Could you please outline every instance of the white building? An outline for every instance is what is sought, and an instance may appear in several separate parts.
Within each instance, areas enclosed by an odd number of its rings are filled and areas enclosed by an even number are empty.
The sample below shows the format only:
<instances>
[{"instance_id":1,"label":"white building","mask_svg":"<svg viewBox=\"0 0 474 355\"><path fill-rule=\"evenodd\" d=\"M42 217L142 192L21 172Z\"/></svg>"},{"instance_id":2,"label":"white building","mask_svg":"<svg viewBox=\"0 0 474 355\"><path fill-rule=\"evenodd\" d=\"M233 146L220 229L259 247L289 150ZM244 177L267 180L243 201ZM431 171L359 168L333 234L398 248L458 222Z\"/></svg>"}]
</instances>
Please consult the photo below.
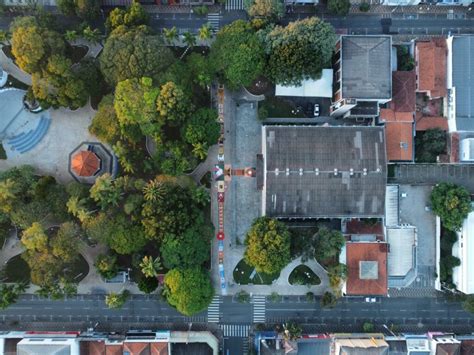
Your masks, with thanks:
<instances>
[{"instance_id":1,"label":"white building","mask_svg":"<svg viewBox=\"0 0 474 355\"><path fill-rule=\"evenodd\" d=\"M464 223L462 229L458 234L458 241L453 246L453 255L459 258L461 262L460 266L453 268L453 281L458 290L466 294L474 294L474 212L470 212Z\"/></svg>"}]
</instances>

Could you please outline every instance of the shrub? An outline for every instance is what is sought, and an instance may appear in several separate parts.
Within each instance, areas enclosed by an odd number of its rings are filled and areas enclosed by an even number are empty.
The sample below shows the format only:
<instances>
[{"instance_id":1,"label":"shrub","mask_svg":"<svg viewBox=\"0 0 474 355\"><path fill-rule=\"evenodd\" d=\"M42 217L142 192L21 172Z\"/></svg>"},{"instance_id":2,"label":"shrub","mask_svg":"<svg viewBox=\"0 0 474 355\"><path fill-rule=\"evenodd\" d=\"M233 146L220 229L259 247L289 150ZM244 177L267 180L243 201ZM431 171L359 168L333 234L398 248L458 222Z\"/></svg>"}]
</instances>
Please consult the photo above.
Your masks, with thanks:
<instances>
[{"instance_id":1,"label":"shrub","mask_svg":"<svg viewBox=\"0 0 474 355\"><path fill-rule=\"evenodd\" d=\"M156 290L158 286L158 281L156 277L141 277L138 283L138 286L139 290L147 294L149 294Z\"/></svg>"},{"instance_id":2,"label":"shrub","mask_svg":"<svg viewBox=\"0 0 474 355\"><path fill-rule=\"evenodd\" d=\"M363 12L368 12L370 9L370 4L365 2L364 2L359 5L359 10Z\"/></svg>"}]
</instances>

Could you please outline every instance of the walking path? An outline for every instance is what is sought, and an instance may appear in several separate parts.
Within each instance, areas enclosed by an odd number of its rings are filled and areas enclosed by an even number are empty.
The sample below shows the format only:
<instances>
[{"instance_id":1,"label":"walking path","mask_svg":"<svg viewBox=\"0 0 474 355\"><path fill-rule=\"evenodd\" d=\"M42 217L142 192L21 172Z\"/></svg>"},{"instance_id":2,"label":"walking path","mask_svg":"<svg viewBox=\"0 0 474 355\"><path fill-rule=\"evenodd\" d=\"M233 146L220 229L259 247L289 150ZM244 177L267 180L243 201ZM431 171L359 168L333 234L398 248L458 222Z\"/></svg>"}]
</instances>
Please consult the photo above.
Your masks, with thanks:
<instances>
[{"instance_id":1,"label":"walking path","mask_svg":"<svg viewBox=\"0 0 474 355\"><path fill-rule=\"evenodd\" d=\"M68 42L73 46L83 46L88 47L88 51L85 55L84 57L87 58L97 58L97 57L100 53L102 51L103 47L100 43L95 43L85 40L87 39L82 38L78 38L78 39Z\"/></svg>"},{"instance_id":2,"label":"walking path","mask_svg":"<svg viewBox=\"0 0 474 355\"><path fill-rule=\"evenodd\" d=\"M0 64L4 70L17 79L22 82L30 86L32 85L32 80L31 75L27 73L22 70L15 64L13 60L7 57L1 48L0 49Z\"/></svg>"},{"instance_id":3,"label":"walking path","mask_svg":"<svg viewBox=\"0 0 474 355\"><path fill-rule=\"evenodd\" d=\"M206 173L212 171L212 170L217 163L218 145L214 145L209 148L208 153L208 154L205 161L202 162L194 169L195 170L188 175L199 185L201 184L200 182Z\"/></svg>"},{"instance_id":4,"label":"walking path","mask_svg":"<svg viewBox=\"0 0 474 355\"><path fill-rule=\"evenodd\" d=\"M229 294L235 294L242 291L259 295L271 295L274 291L281 295L306 295L309 291L317 295L321 295L330 290L329 281L327 273L324 269L315 259L309 260L303 263L300 256L288 264L281 272L279 278L273 281L272 285L240 285L233 283L229 283L228 290ZM307 266L320 278L321 282L319 285L310 286L302 285L291 285L288 280L290 274L297 266L303 264ZM238 259L231 271L233 271L238 262Z\"/></svg>"}]
</instances>

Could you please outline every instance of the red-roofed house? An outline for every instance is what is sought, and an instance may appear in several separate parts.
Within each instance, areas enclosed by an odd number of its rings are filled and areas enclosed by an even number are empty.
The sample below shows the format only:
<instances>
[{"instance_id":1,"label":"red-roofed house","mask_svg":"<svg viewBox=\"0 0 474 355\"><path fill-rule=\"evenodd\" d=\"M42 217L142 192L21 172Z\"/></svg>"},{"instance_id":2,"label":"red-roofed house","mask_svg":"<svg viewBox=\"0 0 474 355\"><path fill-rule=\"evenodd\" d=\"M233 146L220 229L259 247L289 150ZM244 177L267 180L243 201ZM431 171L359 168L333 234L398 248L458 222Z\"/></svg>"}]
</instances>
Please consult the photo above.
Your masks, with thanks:
<instances>
[{"instance_id":1,"label":"red-roofed house","mask_svg":"<svg viewBox=\"0 0 474 355\"><path fill-rule=\"evenodd\" d=\"M391 109L381 109L380 114L380 121L385 123L386 147L388 161L413 161L414 150L413 149L413 138L414 134L413 123L413 112L396 112Z\"/></svg>"},{"instance_id":2,"label":"red-roofed house","mask_svg":"<svg viewBox=\"0 0 474 355\"><path fill-rule=\"evenodd\" d=\"M439 128L440 129L446 131L448 131L448 121L445 117L439 116L424 116L421 112L417 112L416 115L416 121L415 125L416 131L425 131L429 129Z\"/></svg>"},{"instance_id":3,"label":"red-roofed house","mask_svg":"<svg viewBox=\"0 0 474 355\"><path fill-rule=\"evenodd\" d=\"M427 94L429 98L433 99L434 98L446 97L447 93L447 46L444 38L434 38L429 41L417 41L415 48L416 75L417 77L417 92L422 92Z\"/></svg>"},{"instance_id":4,"label":"red-roofed house","mask_svg":"<svg viewBox=\"0 0 474 355\"><path fill-rule=\"evenodd\" d=\"M346 286L346 295L368 295L387 296L387 253L388 247L387 243L381 242L348 242L346 245L346 259L348 275Z\"/></svg>"},{"instance_id":5,"label":"red-roofed house","mask_svg":"<svg viewBox=\"0 0 474 355\"><path fill-rule=\"evenodd\" d=\"M392 94L393 92L392 101L390 102L390 106L394 111L401 112L414 112L416 108L416 74L413 70L411 71L396 71L392 73Z\"/></svg>"}]
</instances>

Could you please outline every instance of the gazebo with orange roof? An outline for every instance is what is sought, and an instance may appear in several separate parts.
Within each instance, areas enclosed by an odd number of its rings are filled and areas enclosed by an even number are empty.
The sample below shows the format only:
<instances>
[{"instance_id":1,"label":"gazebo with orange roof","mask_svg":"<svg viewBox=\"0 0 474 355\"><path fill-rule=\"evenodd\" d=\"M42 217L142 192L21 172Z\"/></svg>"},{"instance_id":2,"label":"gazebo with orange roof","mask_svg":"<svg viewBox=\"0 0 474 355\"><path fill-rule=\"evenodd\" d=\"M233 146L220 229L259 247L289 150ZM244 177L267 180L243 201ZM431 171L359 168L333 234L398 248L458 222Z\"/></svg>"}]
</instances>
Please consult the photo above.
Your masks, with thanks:
<instances>
[{"instance_id":1,"label":"gazebo with orange roof","mask_svg":"<svg viewBox=\"0 0 474 355\"><path fill-rule=\"evenodd\" d=\"M100 159L94 152L82 150L78 152L72 156L71 165L73 172L79 176L84 177L89 177L95 175L100 169L101 162Z\"/></svg>"}]
</instances>

